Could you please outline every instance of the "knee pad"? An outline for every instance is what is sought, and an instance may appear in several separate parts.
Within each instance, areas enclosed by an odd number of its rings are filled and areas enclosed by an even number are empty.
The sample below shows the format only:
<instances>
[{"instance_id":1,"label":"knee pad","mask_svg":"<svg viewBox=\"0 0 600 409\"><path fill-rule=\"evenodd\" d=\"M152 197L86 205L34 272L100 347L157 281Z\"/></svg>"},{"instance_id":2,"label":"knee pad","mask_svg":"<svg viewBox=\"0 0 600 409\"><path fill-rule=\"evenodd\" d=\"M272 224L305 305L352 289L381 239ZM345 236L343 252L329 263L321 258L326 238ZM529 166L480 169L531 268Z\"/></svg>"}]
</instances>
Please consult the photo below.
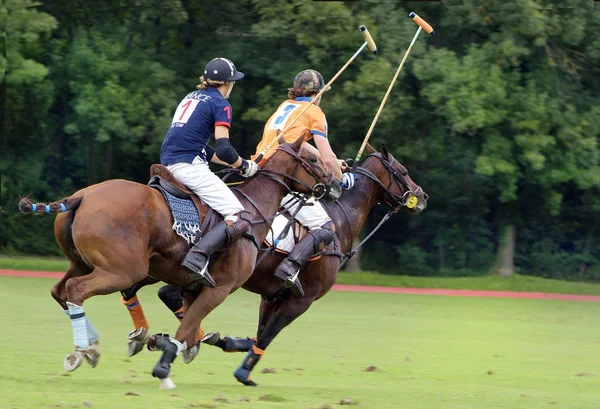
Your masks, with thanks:
<instances>
[{"instance_id":1,"label":"knee pad","mask_svg":"<svg viewBox=\"0 0 600 409\"><path fill-rule=\"evenodd\" d=\"M158 295L161 300L170 310L175 311L179 310L183 305L183 292L180 287L173 285L167 285L160 288L158 292Z\"/></svg>"},{"instance_id":2,"label":"knee pad","mask_svg":"<svg viewBox=\"0 0 600 409\"><path fill-rule=\"evenodd\" d=\"M318 243L323 245L323 247L326 246L332 242L335 236L335 224L331 221L322 225L320 229L310 231L310 233L314 235L317 242Z\"/></svg>"},{"instance_id":3,"label":"knee pad","mask_svg":"<svg viewBox=\"0 0 600 409\"><path fill-rule=\"evenodd\" d=\"M251 224L251 218L250 213L246 211L243 211L238 214L238 220L234 222L230 221L226 221L226 230L228 238L228 243L231 243L236 240L244 234L250 230Z\"/></svg>"}]
</instances>

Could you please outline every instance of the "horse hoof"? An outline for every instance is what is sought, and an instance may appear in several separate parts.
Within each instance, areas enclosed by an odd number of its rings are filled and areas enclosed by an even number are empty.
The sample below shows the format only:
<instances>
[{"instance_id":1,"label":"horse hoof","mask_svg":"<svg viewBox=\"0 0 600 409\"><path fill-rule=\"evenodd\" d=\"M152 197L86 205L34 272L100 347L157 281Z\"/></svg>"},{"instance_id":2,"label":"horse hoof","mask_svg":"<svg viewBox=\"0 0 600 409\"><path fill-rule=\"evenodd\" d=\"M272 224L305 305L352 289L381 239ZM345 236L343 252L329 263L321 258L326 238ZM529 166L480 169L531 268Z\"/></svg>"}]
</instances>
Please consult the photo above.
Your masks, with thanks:
<instances>
[{"instance_id":1,"label":"horse hoof","mask_svg":"<svg viewBox=\"0 0 600 409\"><path fill-rule=\"evenodd\" d=\"M215 345L220 339L220 333L218 332L210 332L206 334L205 334L201 340L202 343L205 343L211 345Z\"/></svg>"},{"instance_id":2,"label":"horse hoof","mask_svg":"<svg viewBox=\"0 0 600 409\"><path fill-rule=\"evenodd\" d=\"M88 349L85 353L85 358L87 363L93 368L95 368L98 363L100 356L100 350L98 342L94 342Z\"/></svg>"},{"instance_id":3,"label":"horse hoof","mask_svg":"<svg viewBox=\"0 0 600 409\"><path fill-rule=\"evenodd\" d=\"M144 346L145 345L140 342L136 341L129 340L131 341L128 341L127 350L127 356L130 357L134 356L142 350Z\"/></svg>"},{"instance_id":4,"label":"horse hoof","mask_svg":"<svg viewBox=\"0 0 600 409\"><path fill-rule=\"evenodd\" d=\"M143 344L147 344L150 337L150 335L147 329L143 327L132 330L128 335L128 340L131 341L135 341L139 342Z\"/></svg>"},{"instance_id":5,"label":"horse hoof","mask_svg":"<svg viewBox=\"0 0 600 409\"><path fill-rule=\"evenodd\" d=\"M174 389L177 387L176 386L172 380L170 380L172 379L168 377L160 380L159 389L164 390L169 390Z\"/></svg>"},{"instance_id":6,"label":"horse hoof","mask_svg":"<svg viewBox=\"0 0 600 409\"><path fill-rule=\"evenodd\" d=\"M234 377L235 377L237 381L245 385L246 386L258 386L258 384L251 380L249 376L251 372L247 370L242 368L238 368L234 373Z\"/></svg>"},{"instance_id":7,"label":"horse hoof","mask_svg":"<svg viewBox=\"0 0 600 409\"><path fill-rule=\"evenodd\" d=\"M76 350L78 351L74 351L66 356L63 363L64 368L67 372L71 372L78 368L82 364L83 360L84 351L82 351Z\"/></svg>"},{"instance_id":8,"label":"horse hoof","mask_svg":"<svg viewBox=\"0 0 600 409\"><path fill-rule=\"evenodd\" d=\"M182 361L186 364L187 364L191 363L194 358L198 355L200 347L201 342L198 342L195 346L188 350L186 350L182 351Z\"/></svg>"},{"instance_id":9,"label":"horse hoof","mask_svg":"<svg viewBox=\"0 0 600 409\"><path fill-rule=\"evenodd\" d=\"M170 365L161 363L159 362L154 368L152 372L152 376L161 379L161 380L167 378L169 374L170 370Z\"/></svg>"}]
</instances>

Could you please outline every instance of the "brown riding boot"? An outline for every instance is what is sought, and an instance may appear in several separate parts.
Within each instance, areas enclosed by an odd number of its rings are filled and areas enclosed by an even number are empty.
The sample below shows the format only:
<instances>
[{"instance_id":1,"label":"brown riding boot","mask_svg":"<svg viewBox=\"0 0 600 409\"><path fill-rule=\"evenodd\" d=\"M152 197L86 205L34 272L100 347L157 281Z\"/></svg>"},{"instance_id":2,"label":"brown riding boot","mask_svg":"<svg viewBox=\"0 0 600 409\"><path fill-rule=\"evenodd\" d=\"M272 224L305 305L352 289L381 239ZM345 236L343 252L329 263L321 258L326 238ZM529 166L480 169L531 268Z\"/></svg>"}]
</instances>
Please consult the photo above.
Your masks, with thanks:
<instances>
[{"instance_id":1,"label":"brown riding boot","mask_svg":"<svg viewBox=\"0 0 600 409\"><path fill-rule=\"evenodd\" d=\"M305 294L298 277L300 271L310 256L325 248L328 244L332 242L335 236L335 228L332 222L328 222L319 229L309 231L296 245L288 255L286 259L279 264L274 273L275 277L283 281L283 287L290 288L293 293L300 297L304 297Z\"/></svg>"},{"instance_id":2,"label":"brown riding boot","mask_svg":"<svg viewBox=\"0 0 600 409\"><path fill-rule=\"evenodd\" d=\"M238 219L235 223L228 220L219 223L192 247L180 265L189 272L193 279L199 281L207 287L213 288L217 285L214 280L208 272L209 259L215 252L221 249L226 245L231 244L245 233L249 231L251 226L249 213L244 211L237 215Z\"/></svg>"}]
</instances>

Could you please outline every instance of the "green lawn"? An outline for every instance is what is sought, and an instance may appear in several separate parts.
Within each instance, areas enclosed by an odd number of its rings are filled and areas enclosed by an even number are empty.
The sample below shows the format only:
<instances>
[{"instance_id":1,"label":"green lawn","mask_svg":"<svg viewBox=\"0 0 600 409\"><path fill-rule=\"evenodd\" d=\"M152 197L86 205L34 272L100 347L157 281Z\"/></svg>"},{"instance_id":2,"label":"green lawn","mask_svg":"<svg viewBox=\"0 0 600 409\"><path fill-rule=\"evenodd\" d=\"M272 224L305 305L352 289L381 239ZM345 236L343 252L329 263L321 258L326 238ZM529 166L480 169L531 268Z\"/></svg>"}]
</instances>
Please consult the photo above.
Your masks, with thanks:
<instances>
[{"instance_id":1,"label":"green lawn","mask_svg":"<svg viewBox=\"0 0 600 409\"><path fill-rule=\"evenodd\" d=\"M85 303L86 314L100 331L103 355L97 368L91 369L85 364L72 374L64 374L61 361L71 349L72 339L69 321L49 295L49 290L56 280L0 277L1 320L4 335L0 338L3 368L0 378L0 408L34 409L47 408L172 408L289 409L340 408L339 402L347 397L353 399L357 408L374 409L398 408L407 409L535 409L540 408L597 409L599 404L600 348L600 304L549 300L497 299L390 294L330 293L277 338L257 367L253 379L261 385L256 388L245 387L235 382L231 374L243 358L243 354L226 354L215 348L204 346L195 361L188 366L176 361L172 371L177 388L172 391L157 390L158 382L148 374L159 356L146 350L130 360L125 357L125 337L131 326L129 317L116 294L91 299ZM241 336L253 335L259 297L240 290L225 301L204 323L205 329ZM139 294L154 332L174 331L176 321L156 297L157 286L144 288ZM275 373L261 373L264 368L272 368ZM374 372L364 371L369 366L377 367Z\"/></svg>"},{"instance_id":2,"label":"green lawn","mask_svg":"<svg viewBox=\"0 0 600 409\"><path fill-rule=\"evenodd\" d=\"M381 274L374 272L346 273L340 272L337 282L343 284L427 288L467 289L474 290L517 291L526 291L571 294L600 295L600 284L572 282L517 275L509 278L505 278L494 276L468 277L424 277L389 275ZM0 269L54 271L65 272L68 265L65 260L55 258L39 259L0 256Z\"/></svg>"}]
</instances>

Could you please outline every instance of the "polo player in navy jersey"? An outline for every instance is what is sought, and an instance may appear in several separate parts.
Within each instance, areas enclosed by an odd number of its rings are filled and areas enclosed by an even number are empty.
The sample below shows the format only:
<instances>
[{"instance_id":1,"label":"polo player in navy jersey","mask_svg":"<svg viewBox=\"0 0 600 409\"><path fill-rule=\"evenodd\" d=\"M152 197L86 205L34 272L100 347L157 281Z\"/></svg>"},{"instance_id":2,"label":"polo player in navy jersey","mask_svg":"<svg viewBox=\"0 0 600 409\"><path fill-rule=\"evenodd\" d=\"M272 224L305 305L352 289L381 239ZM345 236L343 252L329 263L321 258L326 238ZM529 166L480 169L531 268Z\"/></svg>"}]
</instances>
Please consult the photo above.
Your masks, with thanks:
<instances>
[{"instance_id":1,"label":"polo player in navy jersey","mask_svg":"<svg viewBox=\"0 0 600 409\"><path fill-rule=\"evenodd\" d=\"M224 221L217 225L192 247L181 264L193 277L204 285L213 288L216 284L208 272L208 261L213 253L236 240L250 229L250 215L226 184L209 169L209 162L227 165L239 169L243 177L252 177L258 170L258 166L255 162L242 159L230 143L229 134L232 118L232 110L228 100L235 82L243 78L244 74L238 71L231 60L224 58L215 58L207 64L196 91L189 93L179 104L163 143L160 156L161 164L167 167L176 179L195 193L207 204L224 217ZM216 140L216 149L212 149L208 144L213 133Z\"/></svg>"}]
</instances>

